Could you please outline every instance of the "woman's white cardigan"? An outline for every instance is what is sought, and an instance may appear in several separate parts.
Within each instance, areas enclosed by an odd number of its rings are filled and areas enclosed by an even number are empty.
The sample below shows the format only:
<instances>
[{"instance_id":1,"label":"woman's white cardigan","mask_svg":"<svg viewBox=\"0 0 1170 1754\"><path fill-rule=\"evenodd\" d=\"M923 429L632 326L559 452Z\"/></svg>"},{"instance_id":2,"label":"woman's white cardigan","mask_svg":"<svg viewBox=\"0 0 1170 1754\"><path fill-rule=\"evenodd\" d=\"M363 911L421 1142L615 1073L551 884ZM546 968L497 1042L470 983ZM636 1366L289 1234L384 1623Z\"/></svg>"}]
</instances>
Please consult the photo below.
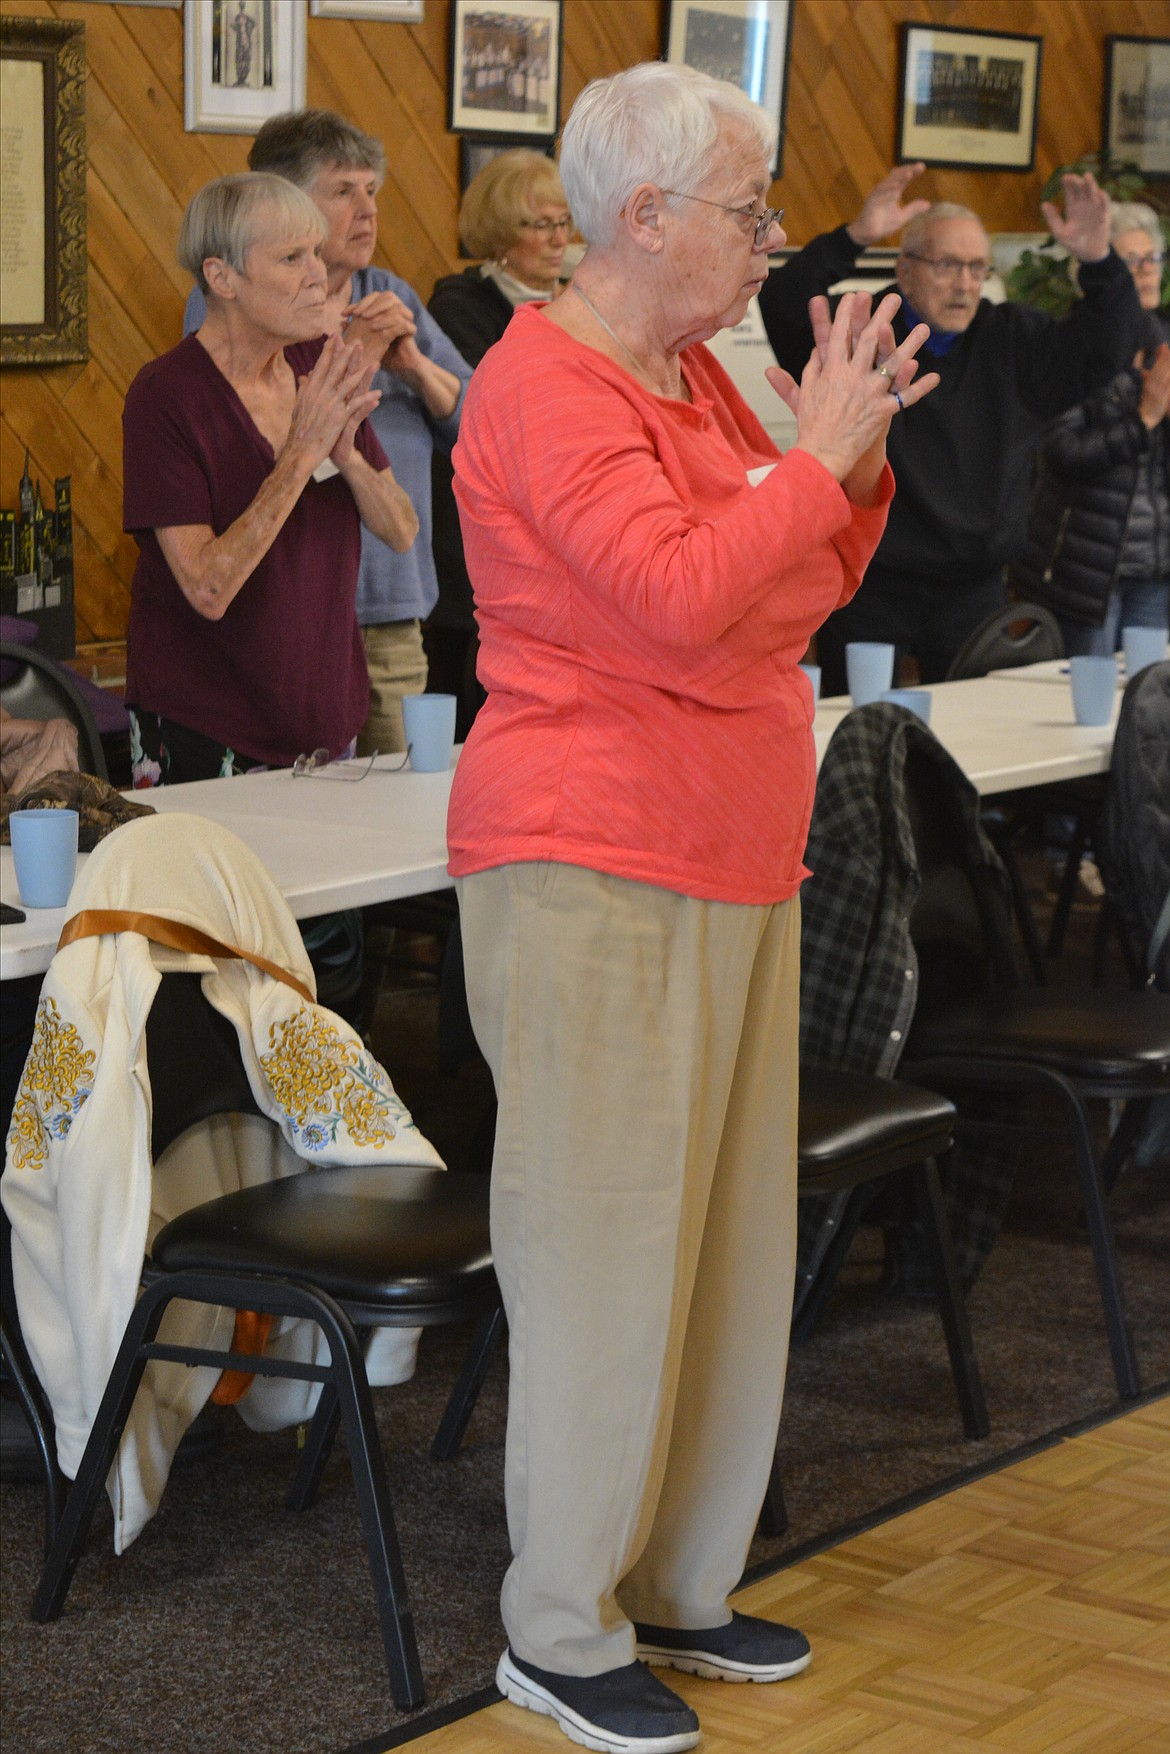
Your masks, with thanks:
<instances>
[{"instance_id":1,"label":"woman's white cardigan","mask_svg":"<svg viewBox=\"0 0 1170 1754\"><path fill-rule=\"evenodd\" d=\"M74 1478L129 1314L138 1294L144 1253L163 1223L198 1202L279 1176L332 1165L369 1162L442 1168L441 1159L415 1126L386 1075L348 1023L248 962L162 948L135 931L78 939L57 951L42 988L34 1034L9 1129L2 1195L12 1226L13 1281L25 1344L53 1409L60 1466ZM87 859L70 898L70 915L89 909L131 910L159 915L275 963L315 993L314 975L295 921L258 858L229 831L199 817L160 813L117 828ZM235 1027L249 1084L264 1117L215 1117L189 1130L154 1165L151 1158L152 1110L144 1028L163 971L201 972L205 996ZM216 1369L150 1362L107 1483L115 1517L115 1550L123 1552L157 1508L176 1447L218 1380ZM237 1408L253 1428L272 1429L310 1417L320 1385L258 1376ZM196 1338L230 1345L235 1313L176 1302L164 1318L159 1339ZM380 1330L368 1354L371 1383L401 1382L413 1372L418 1330ZM313 1359L327 1350L314 1323L275 1323L268 1352Z\"/></svg>"}]
</instances>

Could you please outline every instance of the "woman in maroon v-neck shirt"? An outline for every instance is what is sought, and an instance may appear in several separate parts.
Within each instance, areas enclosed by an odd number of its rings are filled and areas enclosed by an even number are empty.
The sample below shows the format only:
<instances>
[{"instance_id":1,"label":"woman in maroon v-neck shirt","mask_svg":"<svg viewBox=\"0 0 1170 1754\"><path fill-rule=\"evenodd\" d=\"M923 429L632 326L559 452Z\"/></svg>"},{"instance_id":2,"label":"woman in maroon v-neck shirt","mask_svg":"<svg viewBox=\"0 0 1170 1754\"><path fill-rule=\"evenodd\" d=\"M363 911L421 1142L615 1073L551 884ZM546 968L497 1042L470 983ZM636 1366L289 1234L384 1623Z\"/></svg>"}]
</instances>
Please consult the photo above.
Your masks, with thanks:
<instances>
[{"instance_id":1,"label":"woman in maroon v-neck shirt","mask_svg":"<svg viewBox=\"0 0 1170 1754\"><path fill-rule=\"evenodd\" d=\"M346 751L366 718L368 684L354 608L362 522L398 552L410 548L419 524L366 420L378 399L359 346L321 337L327 275L319 253L325 224L310 198L277 176L252 173L218 179L195 195L184 218L178 253L207 298L207 317L199 331L139 372L124 408L124 526L139 542L128 635L127 702L132 714L135 784L180 781L292 763L298 754L324 748L334 757Z\"/></svg>"}]
</instances>

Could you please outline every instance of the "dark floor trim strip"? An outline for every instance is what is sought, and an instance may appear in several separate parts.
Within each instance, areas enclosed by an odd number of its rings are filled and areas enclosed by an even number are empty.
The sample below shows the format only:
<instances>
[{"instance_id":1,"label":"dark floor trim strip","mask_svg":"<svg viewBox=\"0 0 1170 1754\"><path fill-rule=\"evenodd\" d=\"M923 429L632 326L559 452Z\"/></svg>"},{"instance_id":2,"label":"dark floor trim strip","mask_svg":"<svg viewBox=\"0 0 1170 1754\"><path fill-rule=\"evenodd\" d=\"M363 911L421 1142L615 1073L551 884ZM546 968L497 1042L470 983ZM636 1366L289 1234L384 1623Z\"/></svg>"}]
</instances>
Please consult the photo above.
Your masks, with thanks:
<instances>
[{"instance_id":1,"label":"dark floor trim strip","mask_svg":"<svg viewBox=\"0 0 1170 1754\"><path fill-rule=\"evenodd\" d=\"M1108 1408L1089 1415L1045 1435L900 1498L857 1520L807 1541L745 1571L738 1587L742 1588L791 1567L965 1486L1048 1450L1069 1439L1103 1426L1170 1395L1170 1381L1146 1391L1132 1400L1115 1402Z\"/></svg>"},{"instance_id":2,"label":"dark floor trim strip","mask_svg":"<svg viewBox=\"0 0 1170 1754\"><path fill-rule=\"evenodd\" d=\"M778 1558L764 1562L746 1571L740 1581L739 1589L791 1567L949 1493L1045 1451L1069 1439L1101 1427L1170 1395L1170 1381L1127 1401L1114 1403L1108 1408L1092 1414L892 1502L866 1516L792 1548ZM496 1704L502 1697L494 1685L452 1702L393 1730L342 1750L340 1754L387 1754L447 1725Z\"/></svg>"},{"instance_id":3,"label":"dark floor trim strip","mask_svg":"<svg viewBox=\"0 0 1170 1754\"><path fill-rule=\"evenodd\" d=\"M388 1751L400 1748L425 1735L487 1708L501 1700L502 1696L494 1685L490 1685L466 1697L453 1701L393 1730L342 1750L340 1754L388 1754Z\"/></svg>"}]
</instances>

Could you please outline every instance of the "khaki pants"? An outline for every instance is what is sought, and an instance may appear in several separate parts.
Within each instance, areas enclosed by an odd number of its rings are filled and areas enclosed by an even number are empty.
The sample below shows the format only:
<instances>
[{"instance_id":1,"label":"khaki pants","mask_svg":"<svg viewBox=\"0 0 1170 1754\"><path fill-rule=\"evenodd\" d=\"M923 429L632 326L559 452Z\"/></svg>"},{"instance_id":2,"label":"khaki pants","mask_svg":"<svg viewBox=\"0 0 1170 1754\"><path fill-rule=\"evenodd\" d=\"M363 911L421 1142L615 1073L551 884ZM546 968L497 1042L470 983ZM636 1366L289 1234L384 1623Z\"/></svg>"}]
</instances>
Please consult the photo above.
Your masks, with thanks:
<instances>
[{"instance_id":1,"label":"khaki pants","mask_svg":"<svg viewBox=\"0 0 1170 1754\"><path fill-rule=\"evenodd\" d=\"M427 680L427 664L423 648L420 625L418 619L365 626L362 631L370 683L370 696L367 720L357 739L357 754L402 752L406 749L401 702L403 695L424 693Z\"/></svg>"},{"instance_id":2,"label":"khaki pants","mask_svg":"<svg viewBox=\"0 0 1170 1754\"><path fill-rule=\"evenodd\" d=\"M799 900L764 908L705 902L565 864L525 863L483 872L459 881L470 1014L500 1097L492 1193L493 1246L509 1322L511 1374L505 1485L513 1560L503 1585L502 1612L511 1647L520 1658L561 1674L595 1675L634 1660L633 1619L690 1628L725 1624L768 1481L784 1384L794 1270L798 1056Z\"/></svg>"}]
</instances>

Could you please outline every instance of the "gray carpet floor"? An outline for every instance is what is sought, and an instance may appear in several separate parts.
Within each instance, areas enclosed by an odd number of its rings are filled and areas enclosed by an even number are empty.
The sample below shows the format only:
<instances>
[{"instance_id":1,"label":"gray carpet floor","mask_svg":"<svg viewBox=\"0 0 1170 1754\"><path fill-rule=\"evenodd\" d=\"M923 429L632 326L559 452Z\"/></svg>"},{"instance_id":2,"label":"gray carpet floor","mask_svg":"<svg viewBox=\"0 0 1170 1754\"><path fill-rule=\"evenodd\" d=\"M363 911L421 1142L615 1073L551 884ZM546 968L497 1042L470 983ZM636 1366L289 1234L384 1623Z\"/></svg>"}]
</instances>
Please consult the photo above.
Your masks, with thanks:
<instances>
[{"instance_id":1,"label":"gray carpet floor","mask_svg":"<svg viewBox=\"0 0 1170 1754\"><path fill-rule=\"evenodd\" d=\"M40 1627L26 1617L39 1566L41 1507L37 1486L10 1482L1 1489L0 1584L4 1669L1 1729L5 1754L180 1754L323 1754L408 1730L390 1699L344 1445L332 1459L317 1506L295 1517L282 1504L294 1465L294 1434L256 1438L229 1411L215 1415L223 1439L211 1453L176 1470L159 1514L123 1559L113 1557L108 1506L102 1507L60 1621ZM937 1312L881 1296L879 1233L864 1228L812 1344L792 1353L780 1447L791 1528L783 1538L755 1540L748 1564L774 1565L802 1545L1077 1420L1106 1415L1117 1406L1098 1294L1067 1157L1048 1146L1029 1157L1003 1233L968 1303L993 1429L982 1443L964 1440ZM459 1700L490 1682L501 1641L496 1597L508 1554L501 1495L507 1363L496 1359L461 1456L442 1465L426 1454L467 1337L456 1329L426 1335L416 1380L377 1398L431 1709ZM374 1041L420 1121L455 1166L464 1162L490 1094L482 1071L470 1065L451 1078L434 1073L434 993L406 981L385 990ZM1170 1190L1164 1169L1128 1173L1111 1202L1144 1382L1150 1389L1170 1379Z\"/></svg>"}]
</instances>

